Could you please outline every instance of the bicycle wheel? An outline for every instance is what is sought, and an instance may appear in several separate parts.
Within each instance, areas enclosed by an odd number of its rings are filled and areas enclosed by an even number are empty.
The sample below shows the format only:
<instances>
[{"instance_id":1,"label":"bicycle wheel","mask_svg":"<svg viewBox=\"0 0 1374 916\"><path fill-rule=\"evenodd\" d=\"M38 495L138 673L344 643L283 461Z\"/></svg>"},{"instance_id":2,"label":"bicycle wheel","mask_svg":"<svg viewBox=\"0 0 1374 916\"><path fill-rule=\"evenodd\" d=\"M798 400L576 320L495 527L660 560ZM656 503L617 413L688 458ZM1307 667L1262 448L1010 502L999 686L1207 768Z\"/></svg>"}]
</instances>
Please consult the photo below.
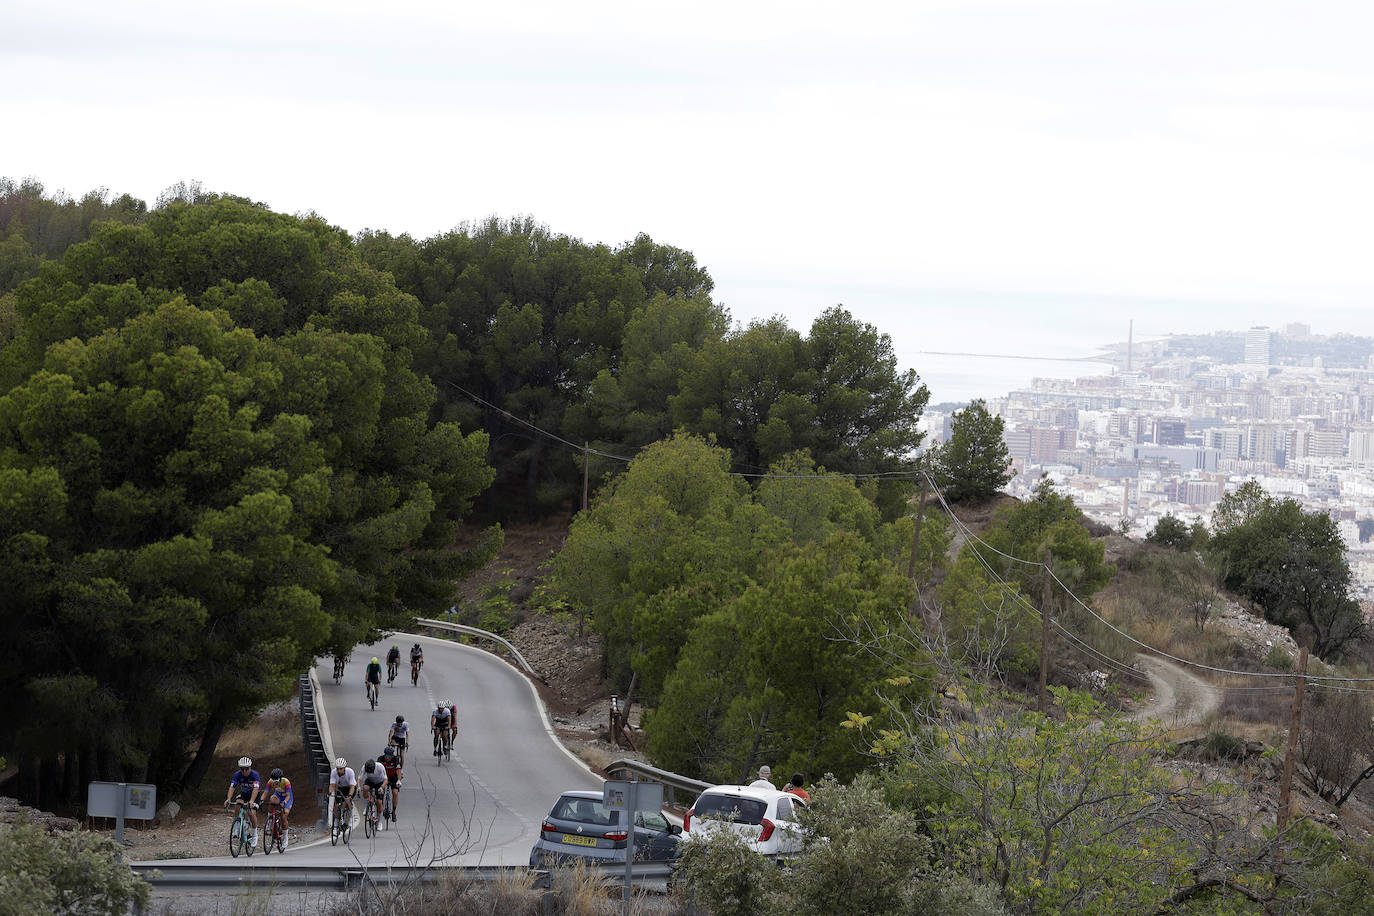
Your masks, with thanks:
<instances>
[{"instance_id":1,"label":"bicycle wheel","mask_svg":"<svg viewBox=\"0 0 1374 916\"><path fill-rule=\"evenodd\" d=\"M391 791L388 786L384 800L382 814L382 819L383 829L389 830L392 814L392 810Z\"/></svg>"},{"instance_id":2,"label":"bicycle wheel","mask_svg":"<svg viewBox=\"0 0 1374 916\"><path fill-rule=\"evenodd\" d=\"M244 833L240 826L243 824L243 818L240 810L240 814L231 823L229 838L229 848L232 857L239 857L245 843Z\"/></svg>"},{"instance_id":3,"label":"bicycle wheel","mask_svg":"<svg viewBox=\"0 0 1374 916\"><path fill-rule=\"evenodd\" d=\"M452 739L452 735L445 736L444 749L444 755L446 760L451 761Z\"/></svg>"},{"instance_id":4,"label":"bicycle wheel","mask_svg":"<svg viewBox=\"0 0 1374 916\"><path fill-rule=\"evenodd\" d=\"M411 676L412 686L418 686L419 667L416 665L412 665Z\"/></svg>"},{"instance_id":5,"label":"bicycle wheel","mask_svg":"<svg viewBox=\"0 0 1374 916\"><path fill-rule=\"evenodd\" d=\"M375 800L369 797L365 811L364 824L365 837L370 838L376 834L377 825L375 819Z\"/></svg>"},{"instance_id":6,"label":"bicycle wheel","mask_svg":"<svg viewBox=\"0 0 1374 916\"><path fill-rule=\"evenodd\" d=\"M369 699L372 709L375 710L377 703L377 689L376 685L369 685Z\"/></svg>"},{"instance_id":7,"label":"bicycle wheel","mask_svg":"<svg viewBox=\"0 0 1374 916\"><path fill-rule=\"evenodd\" d=\"M340 838L342 831L343 810L342 805L335 804L334 809L334 814L331 825L330 837L331 845L336 846Z\"/></svg>"},{"instance_id":8,"label":"bicycle wheel","mask_svg":"<svg viewBox=\"0 0 1374 916\"><path fill-rule=\"evenodd\" d=\"M280 816L274 819L272 839L279 853L284 853L286 841L286 830L284 825Z\"/></svg>"},{"instance_id":9,"label":"bicycle wheel","mask_svg":"<svg viewBox=\"0 0 1374 916\"><path fill-rule=\"evenodd\" d=\"M265 855L270 855L273 849L273 845L275 841L277 824L274 816L269 814L263 829L262 848Z\"/></svg>"}]
</instances>

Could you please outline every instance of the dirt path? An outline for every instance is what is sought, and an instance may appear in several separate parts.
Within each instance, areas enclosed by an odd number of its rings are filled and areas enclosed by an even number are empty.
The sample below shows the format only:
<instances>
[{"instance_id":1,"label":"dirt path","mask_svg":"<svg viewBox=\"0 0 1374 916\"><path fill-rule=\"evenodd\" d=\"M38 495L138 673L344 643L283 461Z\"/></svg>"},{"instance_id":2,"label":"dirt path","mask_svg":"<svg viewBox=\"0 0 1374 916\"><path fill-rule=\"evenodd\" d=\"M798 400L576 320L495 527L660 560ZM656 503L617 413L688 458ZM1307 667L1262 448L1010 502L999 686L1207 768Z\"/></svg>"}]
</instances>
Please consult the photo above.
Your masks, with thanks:
<instances>
[{"instance_id":1,"label":"dirt path","mask_svg":"<svg viewBox=\"0 0 1374 916\"><path fill-rule=\"evenodd\" d=\"M1157 720L1166 731L1174 731L1200 723L1216 710L1220 702L1220 692L1196 673L1178 664L1155 656L1141 654L1136 656L1136 664L1149 677L1155 693L1147 705L1131 714L1130 718L1139 721Z\"/></svg>"}]
</instances>

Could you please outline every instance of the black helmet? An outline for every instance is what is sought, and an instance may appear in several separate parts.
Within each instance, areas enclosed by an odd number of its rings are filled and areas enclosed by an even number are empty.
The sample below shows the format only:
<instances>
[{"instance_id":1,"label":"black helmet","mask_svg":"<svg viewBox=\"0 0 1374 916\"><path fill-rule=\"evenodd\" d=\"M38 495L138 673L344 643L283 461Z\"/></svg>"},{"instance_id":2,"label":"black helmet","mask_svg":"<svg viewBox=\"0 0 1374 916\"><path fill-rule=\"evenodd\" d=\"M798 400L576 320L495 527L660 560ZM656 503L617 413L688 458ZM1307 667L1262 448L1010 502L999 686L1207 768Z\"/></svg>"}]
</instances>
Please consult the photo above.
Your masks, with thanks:
<instances>
[{"instance_id":1,"label":"black helmet","mask_svg":"<svg viewBox=\"0 0 1374 916\"><path fill-rule=\"evenodd\" d=\"M395 749L393 746L389 745L384 748L383 755L389 757L395 755Z\"/></svg>"},{"instance_id":2,"label":"black helmet","mask_svg":"<svg viewBox=\"0 0 1374 916\"><path fill-rule=\"evenodd\" d=\"M396 724L403 724L405 721L405 716L398 714L395 719Z\"/></svg>"},{"instance_id":3,"label":"black helmet","mask_svg":"<svg viewBox=\"0 0 1374 916\"><path fill-rule=\"evenodd\" d=\"M374 772L376 768L376 762L370 759L365 762L364 767L364 772L370 774Z\"/></svg>"},{"instance_id":4,"label":"black helmet","mask_svg":"<svg viewBox=\"0 0 1374 916\"><path fill-rule=\"evenodd\" d=\"M279 780L283 778L283 771L279 768L274 768L269 775L272 780Z\"/></svg>"}]
</instances>

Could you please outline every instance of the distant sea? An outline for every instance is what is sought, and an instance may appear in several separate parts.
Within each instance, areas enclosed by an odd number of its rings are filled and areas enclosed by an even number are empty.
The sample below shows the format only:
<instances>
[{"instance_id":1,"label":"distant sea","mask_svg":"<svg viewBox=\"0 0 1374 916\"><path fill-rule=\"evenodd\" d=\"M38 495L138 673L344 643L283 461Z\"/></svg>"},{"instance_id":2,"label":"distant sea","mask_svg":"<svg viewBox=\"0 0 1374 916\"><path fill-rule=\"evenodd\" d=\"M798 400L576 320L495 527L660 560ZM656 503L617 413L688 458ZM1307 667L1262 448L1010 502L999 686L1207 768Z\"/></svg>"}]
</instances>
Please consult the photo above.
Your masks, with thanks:
<instances>
[{"instance_id":1,"label":"distant sea","mask_svg":"<svg viewBox=\"0 0 1374 916\"><path fill-rule=\"evenodd\" d=\"M1004 356L958 356L930 353L918 353L902 358L902 368L914 368L929 391L931 405L948 402L965 402L978 398L988 399L1004 396L1014 390L1029 388L1034 377L1068 379L1111 374L1115 369L1110 363L1078 360L1029 359Z\"/></svg>"},{"instance_id":2,"label":"distant sea","mask_svg":"<svg viewBox=\"0 0 1374 916\"><path fill-rule=\"evenodd\" d=\"M900 369L915 369L929 390L931 404L993 398L1030 385L1032 377L1071 378L1112 373L1111 364L1090 359L1133 333L1135 343L1171 335L1241 332L1256 324L1278 331L1291 321L1307 324L1313 334L1349 333L1374 337L1374 308L1202 301L872 285L794 279L790 285L759 284L754 277L718 277L718 292L727 300L734 318L743 323L779 314L803 334L822 309L840 303L855 317L889 335ZM985 354L976 357L943 355L951 353Z\"/></svg>"}]
</instances>

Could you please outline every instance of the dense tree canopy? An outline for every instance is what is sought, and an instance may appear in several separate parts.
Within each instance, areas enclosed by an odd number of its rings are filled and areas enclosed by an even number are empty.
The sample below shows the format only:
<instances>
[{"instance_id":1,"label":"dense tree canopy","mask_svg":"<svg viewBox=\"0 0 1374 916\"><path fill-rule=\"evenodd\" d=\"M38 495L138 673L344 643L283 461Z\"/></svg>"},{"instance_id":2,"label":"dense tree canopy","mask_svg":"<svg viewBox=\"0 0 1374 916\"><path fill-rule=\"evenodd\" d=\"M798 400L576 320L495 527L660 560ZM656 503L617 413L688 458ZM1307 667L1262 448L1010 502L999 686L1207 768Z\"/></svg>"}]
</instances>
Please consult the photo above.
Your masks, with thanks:
<instances>
[{"instance_id":1,"label":"dense tree canopy","mask_svg":"<svg viewBox=\"0 0 1374 916\"><path fill-rule=\"evenodd\" d=\"M0 586L13 598L0 609L0 633L14 647L22 702L0 728L0 741L27 749L20 770L39 764L50 791L101 774L172 784L199 781L222 727L287 694L313 655L445 602L464 569L485 557L451 552L454 529L490 478L484 437L428 420L435 390L411 368L412 353L424 340L414 301L352 255L348 238L317 220L281 216L236 199L217 198L200 205L171 204L140 225L105 223L15 291L17 326L0 353L0 561Z\"/></svg>"},{"instance_id":2,"label":"dense tree canopy","mask_svg":"<svg viewBox=\"0 0 1374 916\"><path fill-rule=\"evenodd\" d=\"M1310 633L1311 650L1320 657L1327 657L1364 633L1365 625L1358 603L1350 595L1351 576L1345 545L1332 517L1324 512L1305 512L1293 498L1276 499L1251 480L1220 501L1213 515L1214 532L1205 549L1214 563L1225 587L1258 603L1270 621L1289 628L1300 641L1306 641Z\"/></svg>"},{"instance_id":3,"label":"dense tree canopy","mask_svg":"<svg viewBox=\"0 0 1374 916\"><path fill-rule=\"evenodd\" d=\"M935 453L936 476L943 494L952 502L974 502L989 499L1012 479L1011 458L1003 437L1004 424L1002 418L988 413L984 400L976 399L963 409L954 413L950 438Z\"/></svg>"}]
</instances>

